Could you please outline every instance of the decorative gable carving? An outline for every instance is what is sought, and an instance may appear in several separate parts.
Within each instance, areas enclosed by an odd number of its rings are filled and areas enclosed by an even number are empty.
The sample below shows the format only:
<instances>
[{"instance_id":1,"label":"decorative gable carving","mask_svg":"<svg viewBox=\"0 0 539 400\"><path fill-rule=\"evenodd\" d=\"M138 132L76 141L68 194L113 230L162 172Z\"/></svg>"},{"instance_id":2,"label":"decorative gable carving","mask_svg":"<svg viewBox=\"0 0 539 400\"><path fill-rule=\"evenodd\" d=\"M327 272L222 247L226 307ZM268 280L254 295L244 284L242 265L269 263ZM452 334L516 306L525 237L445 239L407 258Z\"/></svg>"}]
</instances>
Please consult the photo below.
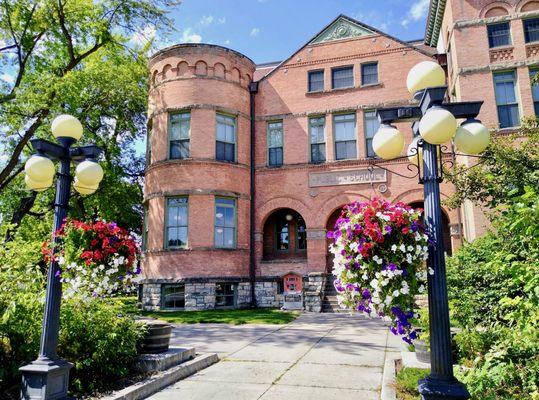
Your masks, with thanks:
<instances>
[{"instance_id":1,"label":"decorative gable carving","mask_svg":"<svg viewBox=\"0 0 539 400\"><path fill-rule=\"evenodd\" d=\"M364 26L354 23L346 18L340 17L313 39L310 43L313 44L345 39L365 36L374 34L374 32Z\"/></svg>"}]
</instances>

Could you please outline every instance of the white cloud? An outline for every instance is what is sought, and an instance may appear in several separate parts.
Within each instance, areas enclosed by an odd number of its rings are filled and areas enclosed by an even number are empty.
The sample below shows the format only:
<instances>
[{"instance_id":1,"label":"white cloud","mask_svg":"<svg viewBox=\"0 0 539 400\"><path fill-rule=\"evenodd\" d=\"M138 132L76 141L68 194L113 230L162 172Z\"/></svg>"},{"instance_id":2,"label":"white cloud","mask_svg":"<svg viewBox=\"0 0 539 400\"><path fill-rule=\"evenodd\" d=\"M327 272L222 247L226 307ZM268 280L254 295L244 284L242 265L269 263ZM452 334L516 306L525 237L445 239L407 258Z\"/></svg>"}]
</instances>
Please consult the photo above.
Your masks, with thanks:
<instances>
[{"instance_id":1,"label":"white cloud","mask_svg":"<svg viewBox=\"0 0 539 400\"><path fill-rule=\"evenodd\" d=\"M250 36L253 37L258 36L259 32L260 34L260 29L255 27L254 29L253 27L250 33Z\"/></svg>"},{"instance_id":2,"label":"white cloud","mask_svg":"<svg viewBox=\"0 0 539 400\"><path fill-rule=\"evenodd\" d=\"M226 39L224 42L225 45L228 45L232 42L228 39Z\"/></svg>"},{"instance_id":3,"label":"white cloud","mask_svg":"<svg viewBox=\"0 0 539 400\"><path fill-rule=\"evenodd\" d=\"M0 79L8 83L14 83L15 81L15 80L14 76L6 73L0 75Z\"/></svg>"},{"instance_id":4,"label":"white cloud","mask_svg":"<svg viewBox=\"0 0 539 400\"><path fill-rule=\"evenodd\" d=\"M429 9L430 0L416 0L411 6L409 11L407 17L402 20L401 25L405 27L409 25L412 22L417 21L425 17Z\"/></svg>"},{"instance_id":5,"label":"white cloud","mask_svg":"<svg viewBox=\"0 0 539 400\"><path fill-rule=\"evenodd\" d=\"M200 25L204 26L208 26L211 25L214 20L214 16L213 15L209 15L207 16L203 16L200 21Z\"/></svg>"},{"instance_id":6,"label":"white cloud","mask_svg":"<svg viewBox=\"0 0 539 400\"><path fill-rule=\"evenodd\" d=\"M200 43L202 40L202 36L196 33L192 32L192 28L185 28L187 29L183 30L182 35L180 39L180 42L187 43Z\"/></svg>"},{"instance_id":7,"label":"white cloud","mask_svg":"<svg viewBox=\"0 0 539 400\"><path fill-rule=\"evenodd\" d=\"M218 18L218 22L219 24L223 24L226 23L226 17L220 17L222 18Z\"/></svg>"}]
</instances>

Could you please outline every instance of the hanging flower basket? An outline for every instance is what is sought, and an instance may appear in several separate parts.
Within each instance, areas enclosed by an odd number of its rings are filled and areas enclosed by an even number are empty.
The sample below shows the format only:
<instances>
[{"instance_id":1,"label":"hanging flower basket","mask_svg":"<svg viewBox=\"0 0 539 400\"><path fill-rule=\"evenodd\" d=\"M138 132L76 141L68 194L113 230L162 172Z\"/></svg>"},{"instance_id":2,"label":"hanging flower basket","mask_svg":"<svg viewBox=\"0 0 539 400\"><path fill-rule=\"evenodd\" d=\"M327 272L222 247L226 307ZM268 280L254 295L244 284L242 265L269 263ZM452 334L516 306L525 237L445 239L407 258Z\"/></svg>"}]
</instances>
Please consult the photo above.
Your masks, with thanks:
<instances>
[{"instance_id":1,"label":"hanging flower basket","mask_svg":"<svg viewBox=\"0 0 539 400\"><path fill-rule=\"evenodd\" d=\"M346 205L335 225L335 231L328 231L328 237L334 240L329 251L335 255L333 271L335 278L334 284L338 293L340 307L361 312L371 317L380 317L391 322L391 332L402 337L405 342L410 343L417 338L417 332L410 322L414 317L414 296L425 292L427 273L425 264L428 254L429 239L421 218L421 210L415 210L403 203L394 204L378 199L365 202L357 202Z\"/></svg>"},{"instance_id":2,"label":"hanging flower basket","mask_svg":"<svg viewBox=\"0 0 539 400\"><path fill-rule=\"evenodd\" d=\"M113 222L98 221L89 223L68 219L56 234L60 239L59 249L54 256L59 264L60 270L57 275L63 284L64 290L64 297L72 297L77 294L84 298L101 297L115 293L133 291L141 277L141 272L138 262L140 251L137 241L127 230L119 227ZM52 247L50 242L45 242L43 248L45 260L49 261L52 256Z\"/></svg>"}]
</instances>

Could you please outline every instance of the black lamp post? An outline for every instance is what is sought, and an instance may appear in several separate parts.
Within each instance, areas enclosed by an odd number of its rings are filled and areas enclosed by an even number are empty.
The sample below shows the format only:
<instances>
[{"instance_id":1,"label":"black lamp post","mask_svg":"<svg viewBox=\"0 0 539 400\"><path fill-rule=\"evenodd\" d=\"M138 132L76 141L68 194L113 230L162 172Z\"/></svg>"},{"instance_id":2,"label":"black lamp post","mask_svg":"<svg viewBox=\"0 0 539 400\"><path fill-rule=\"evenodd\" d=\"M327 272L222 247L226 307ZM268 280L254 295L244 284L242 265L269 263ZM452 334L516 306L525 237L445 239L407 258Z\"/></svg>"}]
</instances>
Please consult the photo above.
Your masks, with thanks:
<instances>
[{"instance_id":1,"label":"black lamp post","mask_svg":"<svg viewBox=\"0 0 539 400\"><path fill-rule=\"evenodd\" d=\"M431 359L431 371L429 376L419 382L419 391L424 400L439 400L443 399L462 400L471 398L466 387L454 377L451 353L451 341L444 247L443 246L442 217L439 185L443 178L443 153L439 146L455 134L456 119L466 119L454 138L454 142L463 143L463 147L473 150L484 148L488 142L488 130L475 119L479 113L483 101L452 103L443 103L447 88L446 86L423 88L415 92L415 97L420 103L416 106L377 109L377 113L381 126L382 135L387 135L388 130L393 135L401 135L391 123L408 121L413 123L412 127L415 137L422 136L417 142L417 146L410 156L416 157L419 178L419 182L424 185L424 202L425 222L433 243L429 248L428 267L434 269L434 274L428 276L428 293ZM448 125L443 121L437 121L433 111L440 112L439 117L447 119L449 125L454 124L453 132L449 138L441 139L435 144L437 140L425 140L429 132L435 136ZM391 136L385 136L386 143L380 143L381 153L390 154L399 154L402 150L403 145L387 146L387 139L392 140ZM397 141L403 140L400 136Z\"/></svg>"},{"instance_id":2,"label":"black lamp post","mask_svg":"<svg viewBox=\"0 0 539 400\"><path fill-rule=\"evenodd\" d=\"M66 399L69 380L69 372L72 367L71 363L58 357L57 352L59 329L61 292L60 269L55 257L51 257L48 273L44 314L39 355L37 359L29 364L20 368L22 375L21 399L28 400L49 400ZM42 191L52 184L52 176L39 182L30 177L42 177L47 174L52 163L46 159L59 160L60 164L56 186L56 193L54 207L54 218L52 236L53 244L53 254L57 252L57 246L60 239L54 235L61 227L68 213L68 205L70 196L72 176L70 172L71 161L78 162L86 159L91 160L97 159L101 152L100 148L93 146L71 147L83 132L80 123L75 118L67 116L61 116L60 126L55 128L60 134L56 136L59 144L41 139L35 139L31 141L32 146L36 153L33 163L27 163L27 185L34 190ZM75 189L84 194L89 194L97 189L100 178L96 185L80 184L74 185ZM62 135L62 127L70 130L70 134ZM93 161L84 161L92 168ZM55 127L53 121L53 135Z\"/></svg>"}]
</instances>

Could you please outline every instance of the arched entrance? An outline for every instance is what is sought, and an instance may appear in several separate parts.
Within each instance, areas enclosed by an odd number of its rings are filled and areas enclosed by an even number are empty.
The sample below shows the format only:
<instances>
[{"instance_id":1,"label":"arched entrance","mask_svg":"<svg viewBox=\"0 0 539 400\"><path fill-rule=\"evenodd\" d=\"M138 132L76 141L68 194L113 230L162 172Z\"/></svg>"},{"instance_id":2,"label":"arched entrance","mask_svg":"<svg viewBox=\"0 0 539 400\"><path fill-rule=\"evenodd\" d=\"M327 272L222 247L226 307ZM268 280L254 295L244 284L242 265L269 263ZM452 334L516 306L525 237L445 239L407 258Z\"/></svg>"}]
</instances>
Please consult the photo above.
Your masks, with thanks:
<instances>
[{"instance_id":1,"label":"arched entrance","mask_svg":"<svg viewBox=\"0 0 539 400\"><path fill-rule=\"evenodd\" d=\"M341 215L344 206L342 206L333 211L329 217L326 224L326 232L334 230L336 222ZM326 238L326 272L331 273L333 267L333 263L334 255L329 252L329 247L332 243L332 239Z\"/></svg>"},{"instance_id":2,"label":"arched entrance","mask_svg":"<svg viewBox=\"0 0 539 400\"><path fill-rule=\"evenodd\" d=\"M447 255L452 255L452 249L451 238L449 218L442 208L442 226L443 236L444 250ZM415 209L419 208L424 209L424 202L420 201L409 203L409 206Z\"/></svg>"},{"instance_id":3,"label":"arched entrance","mask_svg":"<svg viewBox=\"0 0 539 400\"><path fill-rule=\"evenodd\" d=\"M292 209L285 208L277 210L270 215L264 224L263 237L263 260L307 259L307 242L306 225L304 219L299 213Z\"/></svg>"}]
</instances>

